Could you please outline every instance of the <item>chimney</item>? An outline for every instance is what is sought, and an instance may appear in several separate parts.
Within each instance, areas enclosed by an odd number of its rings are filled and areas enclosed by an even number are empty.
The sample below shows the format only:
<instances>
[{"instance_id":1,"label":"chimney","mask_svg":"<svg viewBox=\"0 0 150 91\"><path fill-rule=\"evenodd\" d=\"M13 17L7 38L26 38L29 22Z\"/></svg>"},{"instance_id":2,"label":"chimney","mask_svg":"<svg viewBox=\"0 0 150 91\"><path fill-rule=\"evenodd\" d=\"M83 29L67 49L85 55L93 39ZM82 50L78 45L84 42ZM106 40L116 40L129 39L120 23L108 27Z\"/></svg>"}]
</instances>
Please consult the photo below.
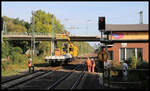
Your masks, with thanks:
<instances>
[{"instance_id":1,"label":"chimney","mask_svg":"<svg viewBox=\"0 0 150 91\"><path fill-rule=\"evenodd\" d=\"M139 24L143 24L143 11L138 12L140 13L140 17Z\"/></svg>"}]
</instances>

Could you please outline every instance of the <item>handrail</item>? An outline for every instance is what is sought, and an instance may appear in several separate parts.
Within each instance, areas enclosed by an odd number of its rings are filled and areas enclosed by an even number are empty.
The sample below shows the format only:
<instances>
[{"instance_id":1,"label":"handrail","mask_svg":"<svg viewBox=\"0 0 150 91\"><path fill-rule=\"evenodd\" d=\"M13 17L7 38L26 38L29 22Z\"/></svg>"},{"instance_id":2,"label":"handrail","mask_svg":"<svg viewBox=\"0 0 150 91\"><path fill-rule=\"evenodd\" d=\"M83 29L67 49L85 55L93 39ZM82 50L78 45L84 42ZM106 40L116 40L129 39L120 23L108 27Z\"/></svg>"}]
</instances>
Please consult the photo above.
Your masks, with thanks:
<instances>
[{"instance_id":1,"label":"handrail","mask_svg":"<svg viewBox=\"0 0 150 91\"><path fill-rule=\"evenodd\" d=\"M3 35L21 35L28 36L32 36L32 33L26 32L4 32ZM35 32L34 35L36 36L40 35L45 36L51 36L52 34L53 33L40 32ZM101 35L88 35L82 34L78 35L74 34L70 34L69 36L83 36L81 37L85 36L84 37L88 36L95 37L95 36L98 37ZM63 35L61 33L59 34L55 34L55 36Z\"/></svg>"}]
</instances>

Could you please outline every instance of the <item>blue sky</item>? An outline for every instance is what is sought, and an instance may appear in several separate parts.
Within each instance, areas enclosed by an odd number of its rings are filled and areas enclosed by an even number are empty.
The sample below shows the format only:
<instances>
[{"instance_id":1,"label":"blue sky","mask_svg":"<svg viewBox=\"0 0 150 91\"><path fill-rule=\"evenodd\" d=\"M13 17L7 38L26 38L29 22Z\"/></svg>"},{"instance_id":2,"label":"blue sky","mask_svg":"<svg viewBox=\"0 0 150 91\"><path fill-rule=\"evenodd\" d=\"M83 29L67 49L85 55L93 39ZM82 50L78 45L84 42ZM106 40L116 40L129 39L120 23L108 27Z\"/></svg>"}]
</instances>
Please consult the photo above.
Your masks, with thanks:
<instances>
[{"instance_id":1,"label":"blue sky","mask_svg":"<svg viewBox=\"0 0 150 91\"><path fill-rule=\"evenodd\" d=\"M98 17L101 16L105 16L106 18L106 23L109 24L138 24L139 22L139 15L138 13L141 9L143 12L143 22L144 24L148 24L149 17L148 13L149 15L148 5L149 3L145 1L141 2L96 2L87 2L89 1L83 2L38 2L4 2L3 0L2 5L2 16L7 16L13 18L17 18L22 19L26 21L30 22L31 14L32 11L35 11L40 9L48 13L53 13L56 17L56 18L60 20L61 23L65 25L66 28L68 28L72 26L74 27L78 27L80 29L69 29L67 30L71 32L71 34L79 34L94 35L98 35L100 34L98 30ZM86 21L90 20L89 21L89 22ZM88 25L88 29L87 27Z\"/></svg>"}]
</instances>

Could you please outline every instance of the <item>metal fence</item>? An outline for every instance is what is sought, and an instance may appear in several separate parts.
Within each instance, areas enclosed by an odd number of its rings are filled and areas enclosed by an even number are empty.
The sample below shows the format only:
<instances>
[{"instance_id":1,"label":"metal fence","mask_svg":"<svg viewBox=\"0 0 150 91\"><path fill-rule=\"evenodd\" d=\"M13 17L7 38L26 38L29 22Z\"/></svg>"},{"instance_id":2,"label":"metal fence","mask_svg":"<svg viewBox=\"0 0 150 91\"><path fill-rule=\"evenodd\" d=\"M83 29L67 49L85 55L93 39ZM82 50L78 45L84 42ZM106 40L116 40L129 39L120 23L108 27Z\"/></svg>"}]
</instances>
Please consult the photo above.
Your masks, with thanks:
<instances>
[{"instance_id":1,"label":"metal fence","mask_svg":"<svg viewBox=\"0 0 150 91\"><path fill-rule=\"evenodd\" d=\"M28 32L3 32L3 35L21 35L28 36L32 36L32 33ZM36 36L40 35L47 36L52 36L52 33L40 32L35 32L34 35ZM99 37L99 35L93 35L95 34L89 35L81 34L75 35L77 34L71 34L68 36L86 36L84 37L89 36L95 37L95 36ZM59 34L55 34L55 36L63 35L61 33Z\"/></svg>"},{"instance_id":2,"label":"metal fence","mask_svg":"<svg viewBox=\"0 0 150 91\"><path fill-rule=\"evenodd\" d=\"M149 88L148 84L149 82L148 83L149 79L149 69L130 69L128 70L128 74L127 78L128 77L126 81L124 79L123 81L123 76L122 74L123 70L119 69L121 70L115 69L107 69L106 71L105 69L104 76L104 84L106 83L108 88L112 87L123 88L143 88L141 89L145 88Z\"/></svg>"}]
</instances>

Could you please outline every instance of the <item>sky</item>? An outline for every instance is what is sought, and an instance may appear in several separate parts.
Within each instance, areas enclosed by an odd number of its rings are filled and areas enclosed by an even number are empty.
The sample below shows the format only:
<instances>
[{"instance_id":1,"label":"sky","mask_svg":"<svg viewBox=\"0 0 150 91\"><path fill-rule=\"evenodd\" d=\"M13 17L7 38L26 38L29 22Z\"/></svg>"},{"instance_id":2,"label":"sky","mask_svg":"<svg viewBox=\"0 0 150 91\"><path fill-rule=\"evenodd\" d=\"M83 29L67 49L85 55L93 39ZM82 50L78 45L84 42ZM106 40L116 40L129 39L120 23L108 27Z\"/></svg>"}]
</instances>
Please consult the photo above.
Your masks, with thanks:
<instances>
[{"instance_id":1,"label":"sky","mask_svg":"<svg viewBox=\"0 0 150 91\"><path fill-rule=\"evenodd\" d=\"M31 13L33 11L40 10L40 9L48 13L48 12L54 14L59 21L60 19L61 24L64 24L65 28L72 34L77 35L100 35L100 33L98 30L98 17L103 16L105 16L106 22L106 24L139 24L139 11L143 10L143 22L144 24L148 24L149 22L149 18L148 1L133 2L129 1L123 2L112 2L114 1L106 2L97 2L99 1L91 2L87 2L89 1L83 2L65 2L67 1L63 2L45 2L47 1L41 2L43 1L37 2L27 2L23 1L19 2L10 2L2 1L2 6L1 4L2 10L1 9L2 16L7 16L11 18L18 18L25 21L30 22L31 16L32 16ZM93 46L95 43L91 43L93 42L89 43ZM74 27L74 29L69 29L72 27Z\"/></svg>"}]
</instances>

